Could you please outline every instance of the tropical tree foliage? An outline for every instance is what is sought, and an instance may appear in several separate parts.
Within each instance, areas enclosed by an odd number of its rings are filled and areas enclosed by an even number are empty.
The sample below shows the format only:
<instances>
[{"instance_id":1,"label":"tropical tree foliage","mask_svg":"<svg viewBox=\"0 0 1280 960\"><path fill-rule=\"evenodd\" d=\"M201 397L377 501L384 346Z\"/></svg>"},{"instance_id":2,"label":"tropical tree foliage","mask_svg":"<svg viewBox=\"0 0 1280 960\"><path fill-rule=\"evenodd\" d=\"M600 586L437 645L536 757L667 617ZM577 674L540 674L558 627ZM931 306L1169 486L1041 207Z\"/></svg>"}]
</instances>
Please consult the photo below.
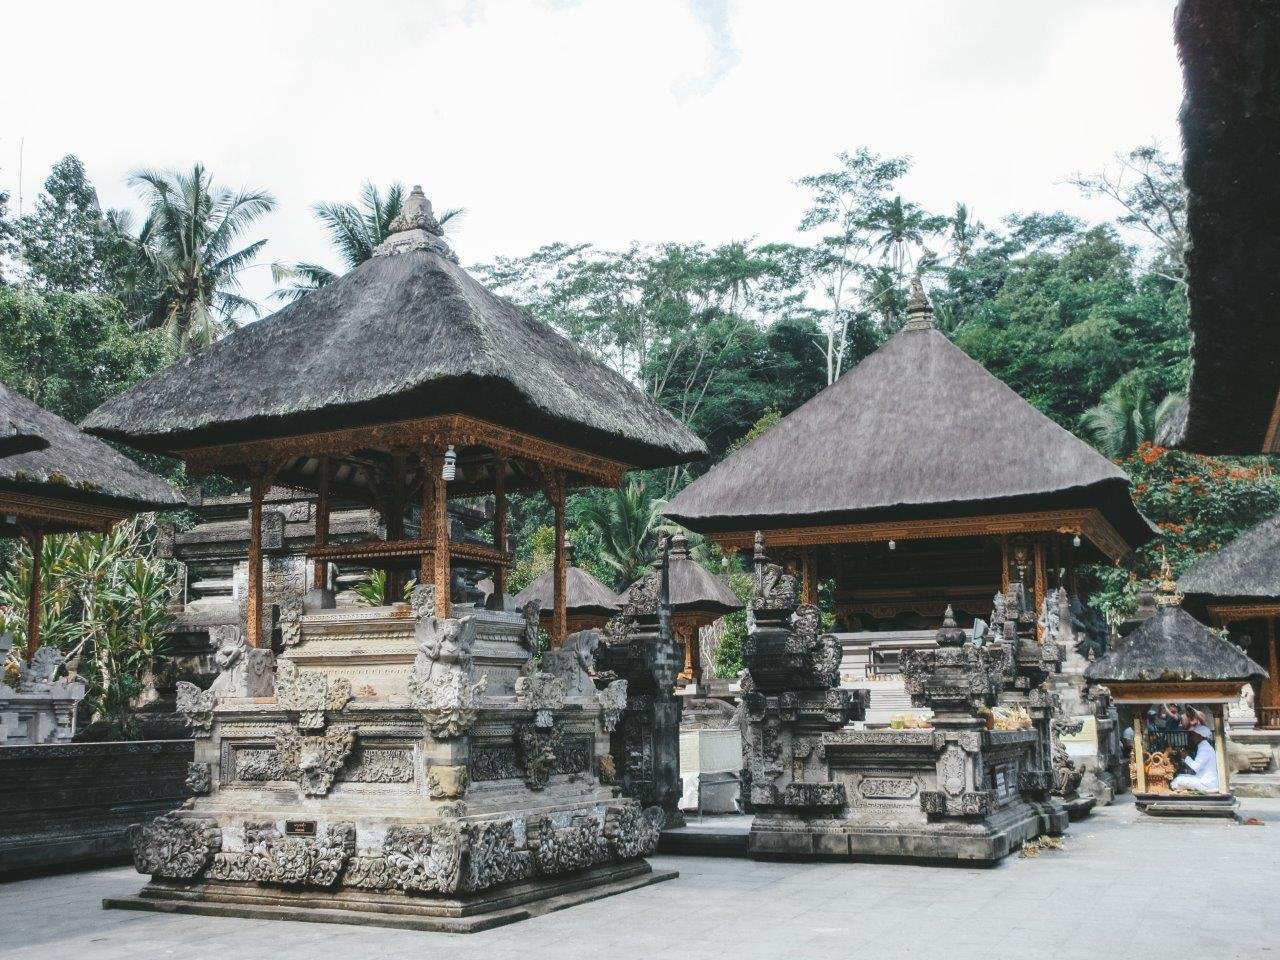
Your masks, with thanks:
<instances>
[{"instance_id":1,"label":"tropical tree foliage","mask_svg":"<svg viewBox=\"0 0 1280 960\"><path fill-rule=\"evenodd\" d=\"M621 589L640 577L654 560L663 502L653 498L648 488L640 482L632 482L621 488L601 492L585 501L577 510L578 519L599 538L596 558L611 571L615 588Z\"/></svg>"},{"instance_id":2,"label":"tropical tree foliage","mask_svg":"<svg viewBox=\"0 0 1280 960\"><path fill-rule=\"evenodd\" d=\"M1170 394L1158 403L1152 403L1142 382L1123 380L1105 394L1097 405L1086 410L1081 419L1082 432L1098 450L1114 460L1135 454L1141 443L1154 443L1160 428L1183 399L1180 395Z\"/></svg>"},{"instance_id":3,"label":"tropical tree foliage","mask_svg":"<svg viewBox=\"0 0 1280 960\"><path fill-rule=\"evenodd\" d=\"M232 329L243 314L261 315L257 305L238 293L241 272L251 264L268 241L261 239L239 246L241 236L253 223L275 208L274 196L264 190L236 190L215 186L211 174L199 163L188 172L144 170L134 173L129 180L139 191L149 210L134 245L154 275L158 288L148 325L164 327L182 352L209 344Z\"/></svg>"},{"instance_id":4,"label":"tropical tree foliage","mask_svg":"<svg viewBox=\"0 0 1280 960\"><path fill-rule=\"evenodd\" d=\"M150 517L143 516L117 526L111 533L51 536L45 539L41 557L42 593L40 609L40 643L56 647L77 663L79 676L87 685L86 703L94 719L126 727L129 702L142 691L142 681L164 649L163 627L171 617L166 610L175 573L169 563L155 559L150 548L154 528ZM25 648L27 637L27 602L30 595L32 556L24 546L0 577L0 629L13 634L16 648Z\"/></svg>"}]
</instances>

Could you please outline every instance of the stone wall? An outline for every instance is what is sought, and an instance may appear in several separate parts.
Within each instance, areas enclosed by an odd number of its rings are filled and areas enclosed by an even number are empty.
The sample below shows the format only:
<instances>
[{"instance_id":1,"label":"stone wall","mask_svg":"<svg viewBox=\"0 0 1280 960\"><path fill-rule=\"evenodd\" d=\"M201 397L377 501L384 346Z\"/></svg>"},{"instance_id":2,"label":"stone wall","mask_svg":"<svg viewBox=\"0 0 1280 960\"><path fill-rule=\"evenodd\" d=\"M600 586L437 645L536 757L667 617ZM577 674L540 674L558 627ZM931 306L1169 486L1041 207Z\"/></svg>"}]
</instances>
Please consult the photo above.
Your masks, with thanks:
<instances>
[{"instance_id":1,"label":"stone wall","mask_svg":"<svg viewBox=\"0 0 1280 960\"><path fill-rule=\"evenodd\" d=\"M53 868L126 857L130 849L125 830L133 824L172 810L190 796L185 783L193 753L193 741L187 740L2 746L0 754L0 875L32 868Z\"/></svg>"}]
</instances>

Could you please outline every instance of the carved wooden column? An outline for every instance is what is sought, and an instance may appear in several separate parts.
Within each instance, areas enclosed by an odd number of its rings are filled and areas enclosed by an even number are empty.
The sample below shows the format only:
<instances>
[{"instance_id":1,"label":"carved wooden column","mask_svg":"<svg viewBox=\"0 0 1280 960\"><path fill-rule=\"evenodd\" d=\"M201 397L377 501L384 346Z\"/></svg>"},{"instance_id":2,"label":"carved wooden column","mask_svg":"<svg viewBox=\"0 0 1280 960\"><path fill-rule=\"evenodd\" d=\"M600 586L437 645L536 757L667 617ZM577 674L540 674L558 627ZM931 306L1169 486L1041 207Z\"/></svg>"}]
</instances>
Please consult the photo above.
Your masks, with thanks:
<instances>
[{"instance_id":1,"label":"carved wooden column","mask_svg":"<svg viewBox=\"0 0 1280 960\"><path fill-rule=\"evenodd\" d=\"M246 611L246 640L252 647L262 646L263 579L262 572L263 555L261 539L262 525L262 500L270 485L271 471L264 465L255 465L250 472L250 509L248 545L248 573Z\"/></svg>"},{"instance_id":2,"label":"carved wooden column","mask_svg":"<svg viewBox=\"0 0 1280 960\"><path fill-rule=\"evenodd\" d=\"M427 449L421 455L424 474L422 483L421 522L423 539L429 539L432 544L431 552L422 556L420 564L419 583L433 583L436 591L436 612L439 617L449 617L451 612L451 565L449 531L447 484L443 476L444 456L443 451Z\"/></svg>"},{"instance_id":3,"label":"carved wooden column","mask_svg":"<svg viewBox=\"0 0 1280 960\"><path fill-rule=\"evenodd\" d=\"M1261 709L1257 711L1259 725L1266 727L1275 715L1275 711L1280 707L1280 652L1276 646L1280 641L1277 636L1276 616L1269 616L1267 620L1267 632L1268 666L1269 677L1263 686L1269 693L1269 703L1258 706L1268 708L1268 714L1265 718Z\"/></svg>"},{"instance_id":4,"label":"carved wooden column","mask_svg":"<svg viewBox=\"0 0 1280 960\"><path fill-rule=\"evenodd\" d=\"M544 471L546 482L546 492L554 511L555 546L553 565L553 611L551 627L549 634L552 648L562 646L567 630L565 515L565 480L563 472L559 470Z\"/></svg>"},{"instance_id":5,"label":"carved wooden column","mask_svg":"<svg viewBox=\"0 0 1280 960\"><path fill-rule=\"evenodd\" d=\"M1041 621L1042 613L1047 592L1046 552L1044 540L1040 538L1034 542L1034 595L1033 600L1037 626L1036 631L1037 642L1043 643L1045 639L1044 632L1044 625Z\"/></svg>"},{"instance_id":6,"label":"carved wooden column","mask_svg":"<svg viewBox=\"0 0 1280 960\"><path fill-rule=\"evenodd\" d=\"M42 587L42 574L41 563L43 548L43 530L38 526L33 526L27 532L27 539L32 556L32 566L27 614L27 634L26 655L28 666L33 662L34 656L40 645L40 610Z\"/></svg>"},{"instance_id":7,"label":"carved wooden column","mask_svg":"<svg viewBox=\"0 0 1280 960\"><path fill-rule=\"evenodd\" d=\"M502 458L496 458L493 465L494 493L494 509L493 528L495 549L505 552L507 537L507 504L505 490L505 473L508 462ZM493 572L494 594L500 605L505 597L507 568L502 564L498 564Z\"/></svg>"},{"instance_id":8,"label":"carved wooden column","mask_svg":"<svg viewBox=\"0 0 1280 960\"><path fill-rule=\"evenodd\" d=\"M814 548L808 547L802 550L801 557L802 588L801 593L801 603L817 605L819 594L817 572L817 562Z\"/></svg>"},{"instance_id":9,"label":"carved wooden column","mask_svg":"<svg viewBox=\"0 0 1280 960\"><path fill-rule=\"evenodd\" d=\"M320 457L318 465L314 544L318 549L327 545L330 525L329 491L330 473L330 462L328 457ZM324 589L328 587L328 561L317 557L313 565L313 588Z\"/></svg>"},{"instance_id":10,"label":"carved wooden column","mask_svg":"<svg viewBox=\"0 0 1280 960\"><path fill-rule=\"evenodd\" d=\"M1010 579L1010 546L1008 537L1002 537L1000 541L1001 553L1001 592L1007 594L1011 584Z\"/></svg>"},{"instance_id":11,"label":"carved wooden column","mask_svg":"<svg viewBox=\"0 0 1280 960\"><path fill-rule=\"evenodd\" d=\"M389 541L404 539L404 516L407 504L406 476L407 464L407 454L402 450L396 450L391 453L390 472L384 518ZM387 569L386 574L386 602L390 604L403 599L404 573L397 569Z\"/></svg>"},{"instance_id":12,"label":"carved wooden column","mask_svg":"<svg viewBox=\"0 0 1280 960\"><path fill-rule=\"evenodd\" d=\"M1140 704L1134 704L1133 709L1133 721L1134 739L1133 746L1137 781L1133 786L1135 793L1146 793L1145 767L1144 724L1145 711Z\"/></svg>"}]
</instances>

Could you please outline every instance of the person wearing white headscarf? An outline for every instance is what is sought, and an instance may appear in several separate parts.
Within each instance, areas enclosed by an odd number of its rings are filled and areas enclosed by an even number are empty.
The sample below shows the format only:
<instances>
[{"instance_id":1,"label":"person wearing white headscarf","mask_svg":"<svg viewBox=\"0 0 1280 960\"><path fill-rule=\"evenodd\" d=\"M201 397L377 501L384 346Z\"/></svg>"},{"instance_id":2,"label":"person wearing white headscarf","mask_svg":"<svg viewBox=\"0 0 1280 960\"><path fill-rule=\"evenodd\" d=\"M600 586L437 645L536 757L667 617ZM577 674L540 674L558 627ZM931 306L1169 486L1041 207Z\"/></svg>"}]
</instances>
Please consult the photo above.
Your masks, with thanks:
<instances>
[{"instance_id":1,"label":"person wearing white headscarf","mask_svg":"<svg viewBox=\"0 0 1280 960\"><path fill-rule=\"evenodd\" d=\"M1191 790L1215 794L1220 788L1216 752L1212 744L1213 732L1205 723L1199 723L1190 728L1189 733L1193 743L1193 752L1183 760L1183 765L1189 772L1180 774L1173 779L1171 786L1173 790Z\"/></svg>"}]
</instances>

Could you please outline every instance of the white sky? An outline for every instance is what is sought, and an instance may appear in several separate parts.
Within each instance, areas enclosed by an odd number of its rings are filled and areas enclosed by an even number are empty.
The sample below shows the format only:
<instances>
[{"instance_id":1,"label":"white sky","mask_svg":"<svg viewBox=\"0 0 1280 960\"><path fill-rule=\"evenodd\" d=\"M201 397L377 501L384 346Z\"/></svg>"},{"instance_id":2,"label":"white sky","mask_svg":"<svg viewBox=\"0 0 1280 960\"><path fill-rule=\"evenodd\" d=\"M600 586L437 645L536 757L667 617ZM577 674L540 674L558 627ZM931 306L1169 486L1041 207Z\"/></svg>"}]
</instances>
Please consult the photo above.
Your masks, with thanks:
<instances>
[{"instance_id":1,"label":"white sky","mask_svg":"<svg viewBox=\"0 0 1280 960\"><path fill-rule=\"evenodd\" d=\"M23 189L29 206L53 162L70 151L83 159L105 206L135 205L124 178L137 167L207 165L220 183L271 189L280 206L249 239L269 237L263 260L336 262L309 208L316 200L355 200L362 180L421 182L435 206L468 208L451 241L465 264L525 252L553 239L621 246L632 240L724 241L749 237L790 239L804 200L793 179L830 168L835 152L864 145L881 154L911 154L917 163L903 194L941 213L963 200L987 224L1012 211L1060 208L1098 219L1114 212L1101 201L1086 203L1062 179L1073 171L1098 169L1114 152L1154 139L1176 151L1181 80L1172 40L1173 0L849 0L831 2L695 0L548 2L421 0L349 2L73 3L26 0L0 10L0 185L17 197L19 141L25 139ZM261 301L273 287L265 265L246 275L246 293Z\"/></svg>"}]
</instances>

